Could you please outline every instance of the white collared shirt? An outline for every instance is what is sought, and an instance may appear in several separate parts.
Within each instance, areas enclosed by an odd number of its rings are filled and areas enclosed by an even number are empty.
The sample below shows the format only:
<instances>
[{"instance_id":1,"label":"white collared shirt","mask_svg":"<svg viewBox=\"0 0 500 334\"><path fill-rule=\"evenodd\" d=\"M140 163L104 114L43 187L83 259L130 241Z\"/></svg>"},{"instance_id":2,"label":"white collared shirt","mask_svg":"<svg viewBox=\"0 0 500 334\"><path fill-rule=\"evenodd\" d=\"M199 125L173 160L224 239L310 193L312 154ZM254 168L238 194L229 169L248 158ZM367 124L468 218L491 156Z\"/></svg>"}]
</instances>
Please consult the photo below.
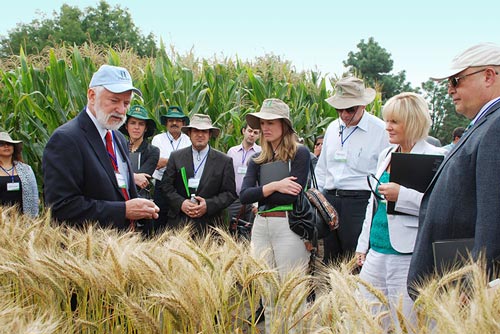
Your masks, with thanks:
<instances>
[{"instance_id":1,"label":"white collared shirt","mask_svg":"<svg viewBox=\"0 0 500 334\"><path fill-rule=\"evenodd\" d=\"M242 144L237 145L232 147L228 150L227 155L233 159L233 164L235 176L236 189L236 193L239 195L246 170L249 161L254 154L261 152L261 146L254 143L252 147L247 151L245 151Z\"/></svg>"},{"instance_id":2,"label":"white collared shirt","mask_svg":"<svg viewBox=\"0 0 500 334\"><path fill-rule=\"evenodd\" d=\"M176 139L173 138L171 134L168 131L154 136L152 140L151 144L159 148L160 150L160 158L165 158L169 159L171 153L176 150L191 146L192 144L190 139L187 135L183 133ZM152 176L157 180L161 180L165 171L166 167L155 170Z\"/></svg>"},{"instance_id":3,"label":"white collared shirt","mask_svg":"<svg viewBox=\"0 0 500 334\"><path fill-rule=\"evenodd\" d=\"M317 163L315 170L318 186L320 190L326 189L329 190L335 189L350 190L369 190L365 175L376 172L377 162L380 152L389 145L388 137L385 127L385 123L380 119L364 110L364 114L356 126L350 126L346 128L340 118L331 122L325 133L322 150ZM345 161L341 161L339 152L345 157ZM343 135L340 134L341 126L344 127Z\"/></svg>"}]
</instances>

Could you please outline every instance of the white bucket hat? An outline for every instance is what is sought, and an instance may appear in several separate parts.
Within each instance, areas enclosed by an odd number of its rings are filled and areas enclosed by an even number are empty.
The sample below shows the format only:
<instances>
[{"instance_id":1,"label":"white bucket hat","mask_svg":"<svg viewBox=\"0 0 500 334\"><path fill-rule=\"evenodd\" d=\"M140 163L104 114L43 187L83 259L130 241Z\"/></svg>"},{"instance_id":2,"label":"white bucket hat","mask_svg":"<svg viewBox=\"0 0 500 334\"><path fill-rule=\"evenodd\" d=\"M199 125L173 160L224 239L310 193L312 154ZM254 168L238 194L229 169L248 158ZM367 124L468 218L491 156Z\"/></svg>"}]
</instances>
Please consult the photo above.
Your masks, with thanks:
<instances>
[{"instance_id":1,"label":"white bucket hat","mask_svg":"<svg viewBox=\"0 0 500 334\"><path fill-rule=\"evenodd\" d=\"M6 142L14 145L20 147L18 148L22 147L22 141L18 140L13 140L10 135L6 132L0 132L0 142Z\"/></svg>"},{"instance_id":2,"label":"white bucket hat","mask_svg":"<svg viewBox=\"0 0 500 334\"><path fill-rule=\"evenodd\" d=\"M182 132L187 134L188 130L192 128L194 128L200 130L211 130L212 137L215 138L219 136L220 130L219 128L213 126L210 118L208 115L200 114L194 114L191 119L188 125L183 126L181 129Z\"/></svg>"},{"instance_id":3,"label":"white bucket hat","mask_svg":"<svg viewBox=\"0 0 500 334\"><path fill-rule=\"evenodd\" d=\"M446 79L455 75L470 67L487 66L493 66L500 65L500 46L493 43L480 43L469 48L454 58L451 63L448 69L441 74L431 77L432 80L439 81Z\"/></svg>"},{"instance_id":4,"label":"white bucket hat","mask_svg":"<svg viewBox=\"0 0 500 334\"><path fill-rule=\"evenodd\" d=\"M292 125L290 118L290 111L289 107L286 103L279 99L274 98L270 98L264 100L261 108L259 112L246 114L246 118L247 124L253 129L260 129L260 119L269 120L282 119L289 126L291 130L295 132Z\"/></svg>"},{"instance_id":5,"label":"white bucket hat","mask_svg":"<svg viewBox=\"0 0 500 334\"><path fill-rule=\"evenodd\" d=\"M335 86L335 95L324 100L336 109L346 109L355 106L366 106L374 100L377 92L371 88L365 88L364 84L362 80L354 77L345 77L339 80L338 80Z\"/></svg>"}]
</instances>

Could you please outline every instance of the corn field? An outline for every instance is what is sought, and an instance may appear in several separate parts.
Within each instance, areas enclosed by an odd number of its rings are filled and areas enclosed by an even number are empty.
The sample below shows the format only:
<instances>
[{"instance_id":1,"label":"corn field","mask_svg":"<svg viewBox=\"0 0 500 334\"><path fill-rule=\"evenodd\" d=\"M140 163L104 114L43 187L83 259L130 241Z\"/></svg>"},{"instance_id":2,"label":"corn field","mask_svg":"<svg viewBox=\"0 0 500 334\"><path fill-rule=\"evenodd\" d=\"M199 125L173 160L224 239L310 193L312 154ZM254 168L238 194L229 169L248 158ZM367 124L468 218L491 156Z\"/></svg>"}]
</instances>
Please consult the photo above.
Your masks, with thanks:
<instances>
[{"instance_id":1,"label":"corn field","mask_svg":"<svg viewBox=\"0 0 500 334\"><path fill-rule=\"evenodd\" d=\"M131 101L144 105L158 125L158 129L165 129L160 123L159 107L163 105L180 105L190 116L196 113L208 114L222 133L212 145L224 152L241 141L240 129L246 113L258 111L263 100L270 97L282 99L290 106L292 121L300 137L304 138L306 146L312 147L315 136L322 134L328 124L337 117L336 111L323 101L333 93L326 88L335 84L314 71L297 73L289 63L274 56L260 57L251 62L227 59L221 60L199 60L192 54L181 56L175 52L169 57L165 51L156 58L139 58L130 50L103 49L92 45L85 45L80 47L51 49L38 56L26 56L23 52L17 57L3 60L0 67L0 130L9 132L14 138L24 141L23 159L34 168L40 190L42 186L41 159L44 147L52 132L59 126L76 116L86 106L86 94L91 77L101 64L108 64L126 67L131 73L134 83L143 93L143 100ZM380 94L367 109L380 116Z\"/></svg>"}]
</instances>

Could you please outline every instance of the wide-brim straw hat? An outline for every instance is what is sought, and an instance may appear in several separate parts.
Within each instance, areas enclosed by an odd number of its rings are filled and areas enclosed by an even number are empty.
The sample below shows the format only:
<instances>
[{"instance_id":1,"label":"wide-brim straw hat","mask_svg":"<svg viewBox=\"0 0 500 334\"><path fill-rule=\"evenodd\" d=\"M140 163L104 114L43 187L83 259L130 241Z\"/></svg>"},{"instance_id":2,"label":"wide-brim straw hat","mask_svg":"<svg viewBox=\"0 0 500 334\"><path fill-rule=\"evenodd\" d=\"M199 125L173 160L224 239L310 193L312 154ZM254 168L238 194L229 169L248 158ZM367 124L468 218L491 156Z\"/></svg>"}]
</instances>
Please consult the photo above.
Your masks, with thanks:
<instances>
[{"instance_id":1,"label":"wide-brim straw hat","mask_svg":"<svg viewBox=\"0 0 500 334\"><path fill-rule=\"evenodd\" d=\"M431 77L432 80L439 81L446 79L455 75L470 67L491 66L496 66L500 65L500 46L493 43L480 43L469 48L454 58L448 68L448 69L435 76Z\"/></svg>"},{"instance_id":2,"label":"wide-brim straw hat","mask_svg":"<svg viewBox=\"0 0 500 334\"><path fill-rule=\"evenodd\" d=\"M218 128L213 126L210 118L208 115L200 114L194 114L191 119L189 125L184 125L181 129L182 132L187 134L187 133L190 129L194 128L198 130L211 130L211 134L213 138L219 137L218 136L221 130Z\"/></svg>"},{"instance_id":3,"label":"wide-brim straw hat","mask_svg":"<svg viewBox=\"0 0 500 334\"><path fill-rule=\"evenodd\" d=\"M119 130L125 135L129 136L128 130L126 129L126 125L130 117L131 117L146 121L146 130L144 134L144 138L147 138L153 135L157 129L156 124L153 119L150 118L146 109L142 106L138 105L135 105L130 107L129 111L127 113L127 120L124 125L121 126Z\"/></svg>"},{"instance_id":4,"label":"wide-brim straw hat","mask_svg":"<svg viewBox=\"0 0 500 334\"><path fill-rule=\"evenodd\" d=\"M169 118L181 119L184 123L185 125L189 125L190 121L188 116L185 115L181 107L179 106L169 106L166 114L160 116L160 121L164 126ZM164 106L159 109L165 108Z\"/></svg>"},{"instance_id":5,"label":"wide-brim straw hat","mask_svg":"<svg viewBox=\"0 0 500 334\"><path fill-rule=\"evenodd\" d=\"M279 99L274 98L264 99L261 109L255 113L250 113L246 115L246 121L249 126L253 129L261 129L260 120L271 120L282 119L290 128L294 132L293 126L290 117L290 111L289 107L286 103Z\"/></svg>"},{"instance_id":6,"label":"wide-brim straw hat","mask_svg":"<svg viewBox=\"0 0 500 334\"><path fill-rule=\"evenodd\" d=\"M19 140L13 140L10 135L6 132L0 132L0 141L1 141L5 142L10 143L20 148L21 148L23 143Z\"/></svg>"},{"instance_id":7,"label":"wide-brim straw hat","mask_svg":"<svg viewBox=\"0 0 500 334\"><path fill-rule=\"evenodd\" d=\"M377 92L371 88L366 88L362 80L354 77L345 77L336 82L335 89L335 94L331 97L327 98L325 101L336 109L346 109L355 106L365 106L374 101Z\"/></svg>"}]
</instances>

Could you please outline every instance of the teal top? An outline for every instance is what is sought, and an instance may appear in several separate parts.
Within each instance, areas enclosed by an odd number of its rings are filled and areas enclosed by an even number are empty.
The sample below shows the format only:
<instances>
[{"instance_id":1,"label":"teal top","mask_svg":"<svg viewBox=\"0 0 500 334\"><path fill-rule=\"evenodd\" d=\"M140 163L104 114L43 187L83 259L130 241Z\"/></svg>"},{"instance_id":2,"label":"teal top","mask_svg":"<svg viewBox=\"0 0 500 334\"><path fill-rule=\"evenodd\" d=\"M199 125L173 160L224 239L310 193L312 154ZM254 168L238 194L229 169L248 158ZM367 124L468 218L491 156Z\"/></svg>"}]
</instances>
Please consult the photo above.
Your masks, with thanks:
<instances>
[{"instance_id":1,"label":"teal top","mask_svg":"<svg viewBox=\"0 0 500 334\"><path fill-rule=\"evenodd\" d=\"M391 245L390 240L388 226L387 212L386 210L387 202L375 198L378 203L378 207L376 212L372 219L370 234L370 247L377 252L384 254L401 254L394 249ZM386 171L380 176L380 183L388 183L390 174ZM378 192L378 184L375 191L380 195Z\"/></svg>"}]
</instances>

